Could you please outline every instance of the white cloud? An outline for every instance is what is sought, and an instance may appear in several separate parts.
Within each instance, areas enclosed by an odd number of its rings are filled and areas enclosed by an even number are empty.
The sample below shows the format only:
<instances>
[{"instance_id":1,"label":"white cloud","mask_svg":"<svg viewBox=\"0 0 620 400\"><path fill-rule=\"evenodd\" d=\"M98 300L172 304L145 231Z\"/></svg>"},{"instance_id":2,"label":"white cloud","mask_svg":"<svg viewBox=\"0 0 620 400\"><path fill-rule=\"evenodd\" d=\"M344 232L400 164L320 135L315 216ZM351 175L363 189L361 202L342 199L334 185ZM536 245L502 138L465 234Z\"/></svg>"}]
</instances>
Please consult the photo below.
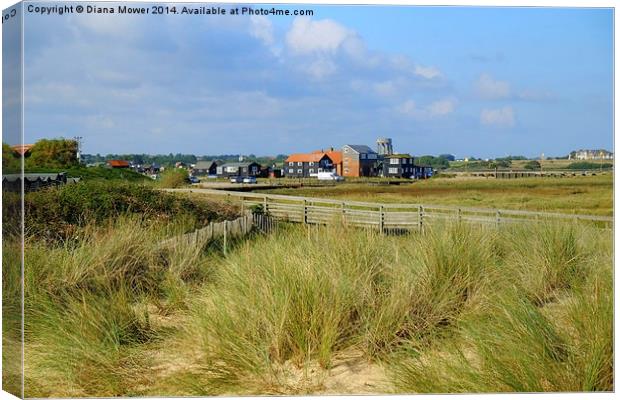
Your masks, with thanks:
<instances>
[{"instance_id":1,"label":"white cloud","mask_svg":"<svg viewBox=\"0 0 620 400\"><path fill-rule=\"evenodd\" d=\"M432 79L442 76L441 71L438 69L434 67L430 66L427 67L419 65L416 65L414 69L414 74L418 76L422 77L426 79Z\"/></svg>"},{"instance_id":2,"label":"white cloud","mask_svg":"<svg viewBox=\"0 0 620 400\"><path fill-rule=\"evenodd\" d=\"M260 16L254 15L250 17L250 34L254 37L262 41L266 46L272 46L275 42L272 23L266 16Z\"/></svg>"},{"instance_id":3,"label":"white cloud","mask_svg":"<svg viewBox=\"0 0 620 400\"><path fill-rule=\"evenodd\" d=\"M504 99L509 97L511 92L510 84L505 81L496 80L488 74L482 74L476 83L476 90L480 96L486 99Z\"/></svg>"},{"instance_id":4,"label":"white cloud","mask_svg":"<svg viewBox=\"0 0 620 400\"><path fill-rule=\"evenodd\" d=\"M315 79L320 80L336 72L337 68L336 64L332 61L328 59L324 58L319 58L308 65L303 69L308 73Z\"/></svg>"},{"instance_id":5,"label":"white cloud","mask_svg":"<svg viewBox=\"0 0 620 400\"><path fill-rule=\"evenodd\" d=\"M419 119L425 119L444 116L452 113L455 109L457 102L457 100L453 98L448 98L436 101L423 108L419 108L413 100L409 99L396 107L396 111L407 116Z\"/></svg>"},{"instance_id":6,"label":"white cloud","mask_svg":"<svg viewBox=\"0 0 620 400\"><path fill-rule=\"evenodd\" d=\"M334 21L327 19L314 21L309 17L296 17L293 21L291 28L286 35L286 42L288 46L293 52L301 54L322 53L335 53L344 43L348 38L355 38L355 33Z\"/></svg>"},{"instance_id":7,"label":"white cloud","mask_svg":"<svg viewBox=\"0 0 620 400\"><path fill-rule=\"evenodd\" d=\"M484 125L506 127L513 127L515 124L515 114L511 106L506 106L499 109L482 109L480 117L480 122Z\"/></svg>"},{"instance_id":8,"label":"white cloud","mask_svg":"<svg viewBox=\"0 0 620 400\"><path fill-rule=\"evenodd\" d=\"M444 99L431 103L428 108L428 111L431 115L436 116L446 115L452 113L456 106L456 99Z\"/></svg>"}]
</instances>

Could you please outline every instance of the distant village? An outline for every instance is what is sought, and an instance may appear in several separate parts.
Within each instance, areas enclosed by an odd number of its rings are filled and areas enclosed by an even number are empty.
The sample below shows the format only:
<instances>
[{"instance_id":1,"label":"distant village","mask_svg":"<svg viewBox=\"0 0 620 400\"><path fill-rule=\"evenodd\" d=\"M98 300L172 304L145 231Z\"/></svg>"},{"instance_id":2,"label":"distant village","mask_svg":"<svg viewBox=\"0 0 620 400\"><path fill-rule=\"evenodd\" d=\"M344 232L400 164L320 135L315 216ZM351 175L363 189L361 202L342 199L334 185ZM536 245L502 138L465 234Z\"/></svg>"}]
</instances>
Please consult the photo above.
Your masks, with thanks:
<instances>
[{"instance_id":1,"label":"distant village","mask_svg":"<svg viewBox=\"0 0 620 400\"><path fill-rule=\"evenodd\" d=\"M217 178L249 177L292 178L325 178L335 180L346 177L380 177L425 179L431 177L435 170L429 165L422 165L415 163L414 157L407 153L398 153L394 152L391 138L378 138L376 142L376 151L366 145L345 144L339 151L333 148L316 150L308 153L297 153L287 156L281 168L274 165L262 165L253 161L244 161L243 156L236 162L226 162L219 159L198 161L194 164L189 164L182 162L176 162L174 167L186 169L190 172L190 176L203 176ZM156 163L141 164L125 160L109 160L105 163L111 168L129 168L154 178L166 168Z\"/></svg>"},{"instance_id":2,"label":"distant village","mask_svg":"<svg viewBox=\"0 0 620 400\"><path fill-rule=\"evenodd\" d=\"M18 172L21 156L25 161L26 179L33 188L73 182L80 178L68 178L65 172L53 172L69 166L104 167L111 169L127 169L158 180L161 173L168 169L187 171L190 181L196 184L201 179L219 178L228 179L236 183L255 183L257 178L304 178L339 181L349 177L376 177L414 179L426 179L447 168L454 162L476 168L510 168L510 160L529 160L522 156L509 156L505 159L481 160L468 157L459 160L449 154L443 154L438 157L428 156L414 157L409 153L394 151L392 139L381 137L376 140L375 149L363 144L345 144L340 149L330 148L273 157L265 157L228 155L216 156L211 159L201 159L191 155L108 155L104 157L100 155L81 154L81 137L70 139L43 139L34 144L15 145L11 146L3 143L3 167L9 174L3 174L3 187L17 187L21 176ZM610 161L614 159L613 153L603 149L581 149L570 152L567 156L554 158L578 161L573 165L583 168L579 163L594 161ZM533 158L524 165L525 169L541 169L541 165ZM42 167L50 173L38 172ZM51 159L45 161L44 155Z\"/></svg>"}]
</instances>

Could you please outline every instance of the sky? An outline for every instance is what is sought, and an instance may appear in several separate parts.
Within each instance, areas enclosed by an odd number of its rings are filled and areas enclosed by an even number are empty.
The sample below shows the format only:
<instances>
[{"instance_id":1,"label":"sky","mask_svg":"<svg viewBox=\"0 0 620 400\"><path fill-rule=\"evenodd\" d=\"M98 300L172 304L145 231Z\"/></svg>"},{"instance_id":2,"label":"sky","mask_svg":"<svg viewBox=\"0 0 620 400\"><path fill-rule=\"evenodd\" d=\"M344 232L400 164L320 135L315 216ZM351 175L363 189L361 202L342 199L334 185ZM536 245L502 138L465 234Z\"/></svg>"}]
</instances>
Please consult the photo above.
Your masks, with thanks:
<instances>
[{"instance_id":1,"label":"sky","mask_svg":"<svg viewBox=\"0 0 620 400\"><path fill-rule=\"evenodd\" d=\"M358 6L277 5L277 9L313 10L313 16L151 15L86 14L40 15L30 12L24 4L24 129L26 143L42 138L83 136L84 153L134 153L249 154L264 155L287 154L352 144L366 144L374 148L377 137L391 137L396 151L417 155L450 153L460 157L499 157L508 155L561 156L579 148L613 149L613 9L566 8ZM169 6L197 8L198 4L169 4ZM98 3L102 6L116 7L121 3ZM240 5L219 5L227 10Z\"/></svg>"}]
</instances>

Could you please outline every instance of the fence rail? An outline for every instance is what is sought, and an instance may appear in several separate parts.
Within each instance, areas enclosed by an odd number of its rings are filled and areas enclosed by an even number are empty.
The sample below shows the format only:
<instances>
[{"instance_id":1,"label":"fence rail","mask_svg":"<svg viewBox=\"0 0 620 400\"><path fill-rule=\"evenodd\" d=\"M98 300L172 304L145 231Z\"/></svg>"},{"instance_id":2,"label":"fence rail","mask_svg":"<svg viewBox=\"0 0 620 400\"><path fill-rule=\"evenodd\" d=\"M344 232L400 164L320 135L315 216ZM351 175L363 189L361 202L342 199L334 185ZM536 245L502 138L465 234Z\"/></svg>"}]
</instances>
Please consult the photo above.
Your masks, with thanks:
<instances>
[{"instance_id":1,"label":"fence rail","mask_svg":"<svg viewBox=\"0 0 620 400\"><path fill-rule=\"evenodd\" d=\"M228 242L232 238L245 236L250 232L255 224L255 218L249 211L242 216L236 219L219 222L212 222L205 227L192 232L170 238L165 240L160 243L161 248L181 244L196 246L203 246L212 240L221 238L223 241L223 250L226 254Z\"/></svg>"},{"instance_id":2,"label":"fence rail","mask_svg":"<svg viewBox=\"0 0 620 400\"><path fill-rule=\"evenodd\" d=\"M492 224L498 225L508 223L538 222L548 220L577 220L595 223L604 227L612 227L614 217L589 215L539 212L516 210L464 207L439 205L375 203L282 195L277 195L204 189L166 189L173 192L191 192L223 197L241 202L244 207L261 207L263 212L277 219L286 221L313 224L324 224L339 220L351 225L376 227L381 230L388 229L422 229L424 224L439 220L448 220Z\"/></svg>"}]
</instances>

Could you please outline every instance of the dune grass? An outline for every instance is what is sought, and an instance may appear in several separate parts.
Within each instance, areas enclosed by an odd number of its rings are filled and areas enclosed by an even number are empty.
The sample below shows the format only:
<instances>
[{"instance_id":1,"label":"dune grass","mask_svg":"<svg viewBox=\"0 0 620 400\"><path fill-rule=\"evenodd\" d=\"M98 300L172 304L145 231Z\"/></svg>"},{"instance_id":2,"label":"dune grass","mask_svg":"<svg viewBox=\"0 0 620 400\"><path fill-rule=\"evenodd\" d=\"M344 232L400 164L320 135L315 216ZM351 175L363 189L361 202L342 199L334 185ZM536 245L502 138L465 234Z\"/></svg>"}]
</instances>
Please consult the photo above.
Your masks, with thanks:
<instances>
[{"instance_id":1,"label":"dune grass","mask_svg":"<svg viewBox=\"0 0 620 400\"><path fill-rule=\"evenodd\" d=\"M144 384L144 373L149 361L142 356L142 347L159 340L167 333L152 324L150 307L156 308L155 314L165 314L186 308L190 283L205 280L210 272L207 253L203 251L207 243L192 245L180 243L173 247L160 248L158 243L167 237L184 232L194 221L182 219L170 224L156 224L134 216L127 216L103 226L87 225L80 233L78 241L67 241L54 247L31 238L26 243L25 306L26 320L25 331L26 351L25 360L27 396L114 396L138 394L139 384Z\"/></svg>"},{"instance_id":2,"label":"dune grass","mask_svg":"<svg viewBox=\"0 0 620 400\"><path fill-rule=\"evenodd\" d=\"M425 236L383 237L374 232L341 228L295 229L248 244L219 265L214 283L197 297L186 336L193 339L202 355L195 373L188 378L196 394L249 393L312 393L318 389L315 380L305 385L287 378L286 371L292 368L316 369L315 363L329 371L331 360L342 351L361 350L371 362L382 363L390 372L388 379L396 393L601 390L611 390L612 324L611 285L602 285L601 279L611 280L610 238L590 228L552 224L539 227L515 227L498 230L461 225L432 229ZM584 245L596 240L608 243L594 251ZM526 240L536 251L532 256L525 245L515 246L515 240ZM594 301L588 285L595 285L601 295ZM537 285L530 288L530 274L538 274Z\"/></svg>"},{"instance_id":3,"label":"dune grass","mask_svg":"<svg viewBox=\"0 0 620 400\"><path fill-rule=\"evenodd\" d=\"M609 232L578 225L504 226L500 228L469 225L431 225L424 234L385 236L375 231L336 225L328 227L284 225L272 234L237 242L225 256L212 242L161 249L157 244L162 239L185 231L192 221L154 222L133 216L99 226L82 226L78 239L55 244L31 240L26 243L26 396L210 395L225 394L289 394L321 392L333 363L340 355L355 352L385 369L386 393L613 390L611 239Z\"/></svg>"}]
</instances>

